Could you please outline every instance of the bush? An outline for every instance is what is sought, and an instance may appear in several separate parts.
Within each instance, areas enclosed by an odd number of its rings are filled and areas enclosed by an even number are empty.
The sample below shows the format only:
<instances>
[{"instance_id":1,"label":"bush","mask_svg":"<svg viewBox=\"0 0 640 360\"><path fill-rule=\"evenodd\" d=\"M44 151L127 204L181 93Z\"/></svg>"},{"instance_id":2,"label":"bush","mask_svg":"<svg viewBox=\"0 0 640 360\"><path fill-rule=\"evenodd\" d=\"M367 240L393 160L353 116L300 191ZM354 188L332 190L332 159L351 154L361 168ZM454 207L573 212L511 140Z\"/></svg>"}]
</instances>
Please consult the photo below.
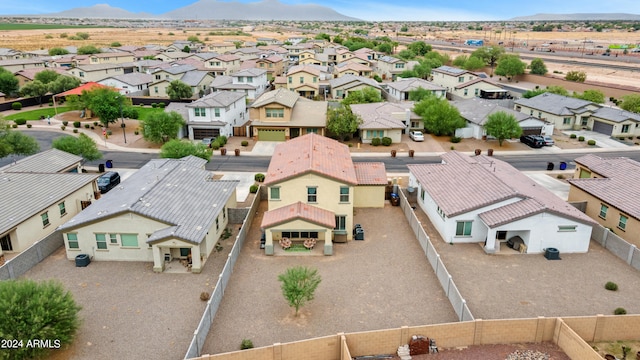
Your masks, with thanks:
<instances>
[{"instance_id":1,"label":"bush","mask_svg":"<svg viewBox=\"0 0 640 360\"><path fill-rule=\"evenodd\" d=\"M11 105L12 109L15 110L21 110L22 108L22 104L19 102L13 102Z\"/></svg>"},{"instance_id":2,"label":"bush","mask_svg":"<svg viewBox=\"0 0 640 360\"><path fill-rule=\"evenodd\" d=\"M90 128L90 124L84 124L84 128L89 129Z\"/></svg>"},{"instance_id":3,"label":"bush","mask_svg":"<svg viewBox=\"0 0 640 360\"><path fill-rule=\"evenodd\" d=\"M614 310L614 315L622 315L627 314L626 309L622 308L623 307L619 307Z\"/></svg>"},{"instance_id":4,"label":"bush","mask_svg":"<svg viewBox=\"0 0 640 360\"><path fill-rule=\"evenodd\" d=\"M73 129L73 133L78 133L78 129Z\"/></svg>"},{"instance_id":5,"label":"bush","mask_svg":"<svg viewBox=\"0 0 640 360\"><path fill-rule=\"evenodd\" d=\"M64 120L66 121L62 121L62 123L65 127L66 126L68 125L68 121Z\"/></svg>"},{"instance_id":6,"label":"bush","mask_svg":"<svg viewBox=\"0 0 640 360\"><path fill-rule=\"evenodd\" d=\"M12 124L12 128L16 128L19 126L16 124Z\"/></svg>"},{"instance_id":7,"label":"bush","mask_svg":"<svg viewBox=\"0 0 640 360\"><path fill-rule=\"evenodd\" d=\"M60 128L62 128L60 129L64 131L66 128L65 124L64 126L63 124Z\"/></svg>"},{"instance_id":8,"label":"bush","mask_svg":"<svg viewBox=\"0 0 640 360\"><path fill-rule=\"evenodd\" d=\"M462 139L461 137L453 136L451 136L450 141L453 143L459 143Z\"/></svg>"},{"instance_id":9,"label":"bush","mask_svg":"<svg viewBox=\"0 0 640 360\"><path fill-rule=\"evenodd\" d=\"M243 339L241 343L241 347L240 348L241 350L250 349L254 347L254 346L251 340L249 339Z\"/></svg>"},{"instance_id":10,"label":"bush","mask_svg":"<svg viewBox=\"0 0 640 360\"><path fill-rule=\"evenodd\" d=\"M54 104L52 100L51 99L48 103L48 104L51 108Z\"/></svg>"},{"instance_id":11,"label":"bush","mask_svg":"<svg viewBox=\"0 0 640 360\"><path fill-rule=\"evenodd\" d=\"M561 180L565 178L566 177L562 174L558 174L557 176L558 177L556 178Z\"/></svg>"},{"instance_id":12,"label":"bush","mask_svg":"<svg viewBox=\"0 0 640 360\"><path fill-rule=\"evenodd\" d=\"M596 146L596 141L591 139L587 141L588 145L594 146L595 144Z\"/></svg>"},{"instance_id":13,"label":"bush","mask_svg":"<svg viewBox=\"0 0 640 360\"><path fill-rule=\"evenodd\" d=\"M159 103L157 104L158 108L163 108L161 109L165 108L166 104L164 103Z\"/></svg>"},{"instance_id":14,"label":"bush","mask_svg":"<svg viewBox=\"0 0 640 360\"><path fill-rule=\"evenodd\" d=\"M265 175L261 173L257 173L254 177L254 180L258 182L263 182L265 179Z\"/></svg>"},{"instance_id":15,"label":"bush","mask_svg":"<svg viewBox=\"0 0 640 360\"><path fill-rule=\"evenodd\" d=\"M123 116L130 119L138 119L139 117L139 113L137 109L133 107L127 107L123 109Z\"/></svg>"},{"instance_id":16,"label":"bush","mask_svg":"<svg viewBox=\"0 0 640 360\"><path fill-rule=\"evenodd\" d=\"M43 358L49 350L45 347L31 346L25 346L30 339L57 339L63 347L71 343L80 324L78 313L81 308L74 300L71 293L63 288L60 282L54 281L37 282L30 280L7 280L0 282L0 294L5 294L0 304L0 311L3 315L3 320L0 324L0 332L3 338L22 341L24 345L8 353L2 349L2 358L20 359Z\"/></svg>"},{"instance_id":17,"label":"bush","mask_svg":"<svg viewBox=\"0 0 640 360\"><path fill-rule=\"evenodd\" d=\"M27 128L31 128L32 126L32 124L27 124L27 126L26 124Z\"/></svg>"},{"instance_id":18,"label":"bush","mask_svg":"<svg viewBox=\"0 0 640 360\"><path fill-rule=\"evenodd\" d=\"M216 150L220 149L220 144L217 142L215 141L211 143L210 146L211 149Z\"/></svg>"},{"instance_id":19,"label":"bush","mask_svg":"<svg viewBox=\"0 0 640 360\"><path fill-rule=\"evenodd\" d=\"M113 135L112 134L112 130L106 130L106 134L109 136Z\"/></svg>"},{"instance_id":20,"label":"bush","mask_svg":"<svg viewBox=\"0 0 640 360\"><path fill-rule=\"evenodd\" d=\"M134 135L139 135L139 130L135 130L134 133Z\"/></svg>"},{"instance_id":21,"label":"bush","mask_svg":"<svg viewBox=\"0 0 640 360\"><path fill-rule=\"evenodd\" d=\"M575 134L570 134L570 138L573 139L577 138L577 135Z\"/></svg>"},{"instance_id":22,"label":"bush","mask_svg":"<svg viewBox=\"0 0 640 360\"><path fill-rule=\"evenodd\" d=\"M579 141L581 142L585 140L584 136L579 136L578 138L578 142Z\"/></svg>"},{"instance_id":23,"label":"bush","mask_svg":"<svg viewBox=\"0 0 640 360\"><path fill-rule=\"evenodd\" d=\"M381 144L385 146L390 146L392 143L392 139L388 137L383 137L381 141Z\"/></svg>"},{"instance_id":24,"label":"bush","mask_svg":"<svg viewBox=\"0 0 640 360\"><path fill-rule=\"evenodd\" d=\"M617 291L618 289L618 285L615 283L610 281L605 284L605 289L612 291Z\"/></svg>"},{"instance_id":25,"label":"bush","mask_svg":"<svg viewBox=\"0 0 640 360\"><path fill-rule=\"evenodd\" d=\"M258 189L258 185L254 185L256 184L250 186L250 193L254 194L257 193Z\"/></svg>"},{"instance_id":26,"label":"bush","mask_svg":"<svg viewBox=\"0 0 640 360\"><path fill-rule=\"evenodd\" d=\"M25 119L18 119L14 120L15 124L18 125L23 125L27 123L27 120Z\"/></svg>"},{"instance_id":27,"label":"bush","mask_svg":"<svg viewBox=\"0 0 640 360\"><path fill-rule=\"evenodd\" d=\"M381 139L377 137L374 137L371 141L371 145L374 146L379 146L381 143Z\"/></svg>"},{"instance_id":28,"label":"bush","mask_svg":"<svg viewBox=\"0 0 640 360\"><path fill-rule=\"evenodd\" d=\"M249 145L248 141L245 140L241 142L241 146L246 147Z\"/></svg>"},{"instance_id":29,"label":"bush","mask_svg":"<svg viewBox=\"0 0 640 360\"><path fill-rule=\"evenodd\" d=\"M226 136L222 135L220 136L215 140L218 140L220 142L221 146L227 145L226 144L228 140L228 138Z\"/></svg>"},{"instance_id":30,"label":"bush","mask_svg":"<svg viewBox=\"0 0 640 360\"><path fill-rule=\"evenodd\" d=\"M98 126L98 121L94 121L93 124L94 126Z\"/></svg>"},{"instance_id":31,"label":"bush","mask_svg":"<svg viewBox=\"0 0 640 360\"><path fill-rule=\"evenodd\" d=\"M76 128L80 128L81 124L80 121L74 121L73 123L73 127Z\"/></svg>"},{"instance_id":32,"label":"bush","mask_svg":"<svg viewBox=\"0 0 640 360\"><path fill-rule=\"evenodd\" d=\"M156 103L151 103L151 107L153 108L157 108L158 106L158 104Z\"/></svg>"}]
</instances>

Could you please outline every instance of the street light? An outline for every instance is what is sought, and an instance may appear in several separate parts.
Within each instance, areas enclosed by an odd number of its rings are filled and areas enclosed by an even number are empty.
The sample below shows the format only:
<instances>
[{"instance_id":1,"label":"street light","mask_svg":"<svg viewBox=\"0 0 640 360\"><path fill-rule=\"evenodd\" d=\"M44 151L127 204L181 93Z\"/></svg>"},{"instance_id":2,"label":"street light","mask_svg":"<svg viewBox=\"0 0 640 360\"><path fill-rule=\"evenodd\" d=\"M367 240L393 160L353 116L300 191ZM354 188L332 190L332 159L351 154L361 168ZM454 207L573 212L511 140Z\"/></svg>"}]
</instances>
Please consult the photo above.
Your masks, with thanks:
<instances>
[{"instance_id":1,"label":"street light","mask_svg":"<svg viewBox=\"0 0 640 360\"><path fill-rule=\"evenodd\" d=\"M123 130L124 143L126 144L127 142L126 137L126 133L125 126L126 126L124 121L123 112L122 97L118 97L120 109L121 121L121 127Z\"/></svg>"}]
</instances>

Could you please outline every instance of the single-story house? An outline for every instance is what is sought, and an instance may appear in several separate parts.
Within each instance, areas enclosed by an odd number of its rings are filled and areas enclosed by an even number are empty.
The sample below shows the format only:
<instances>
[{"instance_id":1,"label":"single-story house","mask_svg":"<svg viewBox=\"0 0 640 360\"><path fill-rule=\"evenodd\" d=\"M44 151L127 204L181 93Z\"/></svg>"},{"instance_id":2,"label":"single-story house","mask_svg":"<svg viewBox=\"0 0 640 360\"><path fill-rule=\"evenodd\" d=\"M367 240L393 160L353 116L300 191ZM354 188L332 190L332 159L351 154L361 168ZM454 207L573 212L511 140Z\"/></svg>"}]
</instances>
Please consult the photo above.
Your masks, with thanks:
<instances>
[{"instance_id":1,"label":"single-story house","mask_svg":"<svg viewBox=\"0 0 640 360\"><path fill-rule=\"evenodd\" d=\"M358 127L359 134L360 138L363 143L371 143L373 138L380 138L387 137L391 138L393 143L400 143L402 135L408 129L424 129L421 117L412 112L413 102L400 103L382 102L380 103L354 104L350 105L351 111L362 119L362 123Z\"/></svg>"},{"instance_id":2,"label":"single-story house","mask_svg":"<svg viewBox=\"0 0 640 360\"><path fill-rule=\"evenodd\" d=\"M600 106L592 102L580 99L555 94L547 92L528 99L524 98L516 100L514 103L515 110L538 118L549 122L553 124L555 129L564 130L570 130L577 129L588 126L590 118L593 114ZM599 131L595 128L594 131Z\"/></svg>"},{"instance_id":3,"label":"single-story house","mask_svg":"<svg viewBox=\"0 0 640 360\"><path fill-rule=\"evenodd\" d=\"M382 89L378 82L370 78L352 75L345 75L341 77L329 80L329 85L332 99L343 99L352 91L360 91L366 88L372 88L377 90L381 95Z\"/></svg>"},{"instance_id":4,"label":"single-story house","mask_svg":"<svg viewBox=\"0 0 640 360\"><path fill-rule=\"evenodd\" d=\"M634 113L617 108L601 107L595 111L587 121L586 127L593 130L593 131L614 137L625 138L634 138L640 135L640 114Z\"/></svg>"},{"instance_id":5,"label":"single-story house","mask_svg":"<svg viewBox=\"0 0 640 360\"><path fill-rule=\"evenodd\" d=\"M438 98L445 98L447 90L443 87L423 79L415 78L400 78L398 80L385 84L390 97L402 101L408 101L410 92L421 88L429 91Z\"/></svg>"}]
</instances>

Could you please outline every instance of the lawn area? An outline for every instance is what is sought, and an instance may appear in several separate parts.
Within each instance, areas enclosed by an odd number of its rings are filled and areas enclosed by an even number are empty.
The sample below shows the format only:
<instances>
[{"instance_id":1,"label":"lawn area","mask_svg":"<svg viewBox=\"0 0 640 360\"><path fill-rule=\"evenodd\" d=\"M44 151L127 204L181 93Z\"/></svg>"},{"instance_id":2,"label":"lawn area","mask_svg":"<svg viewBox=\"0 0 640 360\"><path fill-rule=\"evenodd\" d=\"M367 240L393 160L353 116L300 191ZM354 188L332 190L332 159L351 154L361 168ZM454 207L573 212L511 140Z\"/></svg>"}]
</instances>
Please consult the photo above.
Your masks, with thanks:
<instances>
[{"instance_id":1,"label":"lawn area","mask_svg":"<svg viewBox=\"0 0 640 360\"><path fill-rule=\"evenodd\" d=\"M48 116L52 117L55 115L56 111L53 107L44 107L34 110L30 110L17 113L6 116L5 115L5 119L10 120L22 119L31 120L40 120L41 116L47 117ZM72 110L70 107L61 106L63 107L57 107L57 113L60 114Z\"/></svg>"},{"instance_id":2,"label":"lawn area","mask_svg":"<svg viewBox=\"0 0 640 360\"><path fill-rule=\"evenodd\" d=\"M156 113L160 113L164 112L164 108L160 108L142 107L134 106L134 107L138 112L138 119L140 120L144 120L151 114Z\"/></svg>"}]
</instances>

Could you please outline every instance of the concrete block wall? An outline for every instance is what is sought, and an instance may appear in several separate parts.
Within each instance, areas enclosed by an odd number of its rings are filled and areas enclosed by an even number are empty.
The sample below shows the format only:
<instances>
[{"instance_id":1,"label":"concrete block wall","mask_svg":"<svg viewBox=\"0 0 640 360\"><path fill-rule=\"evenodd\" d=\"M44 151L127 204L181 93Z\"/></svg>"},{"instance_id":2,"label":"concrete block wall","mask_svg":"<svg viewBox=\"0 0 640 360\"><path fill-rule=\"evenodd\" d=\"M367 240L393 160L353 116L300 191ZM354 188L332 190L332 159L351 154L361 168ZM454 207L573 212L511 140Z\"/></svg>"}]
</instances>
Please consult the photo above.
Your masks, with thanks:
<instances>
[{"instance_id":1,"label":"concrete block wall","mask_svg":"<svg viewBox=\"0 0 640 360\"><path fill-rule=\"evenodd\" d=\"M564 352L568 356L572 359L581 360L601 360L602 358L597 352L574 331L558 317L556 324L555 336L556 340L553 342L560 347Z\"/></svg>"},{"instance_id":2,"label":"concrete block wall","mask_svg":"<svg viewBox=\"0 0 640 360\"><path fill-rule=\"evenodd\" d=\"M0 269L0 280L14 279L22 275L59 248L65 244L61 233L55 232L35 243L15 257L5 263Z\"/></svg>"},{"instance_id":3,"label":"concrete block wall","mask_svg":"<svg viewBox=\"0 0 640 360\"><path fill-rule=\"evenodd\" d=\"M251 208L230 208L226 211L228 211L228 215L229 219L228 220L229 224L242 224L246 217L250 209Z\"/></svg>"}]
</instances>

